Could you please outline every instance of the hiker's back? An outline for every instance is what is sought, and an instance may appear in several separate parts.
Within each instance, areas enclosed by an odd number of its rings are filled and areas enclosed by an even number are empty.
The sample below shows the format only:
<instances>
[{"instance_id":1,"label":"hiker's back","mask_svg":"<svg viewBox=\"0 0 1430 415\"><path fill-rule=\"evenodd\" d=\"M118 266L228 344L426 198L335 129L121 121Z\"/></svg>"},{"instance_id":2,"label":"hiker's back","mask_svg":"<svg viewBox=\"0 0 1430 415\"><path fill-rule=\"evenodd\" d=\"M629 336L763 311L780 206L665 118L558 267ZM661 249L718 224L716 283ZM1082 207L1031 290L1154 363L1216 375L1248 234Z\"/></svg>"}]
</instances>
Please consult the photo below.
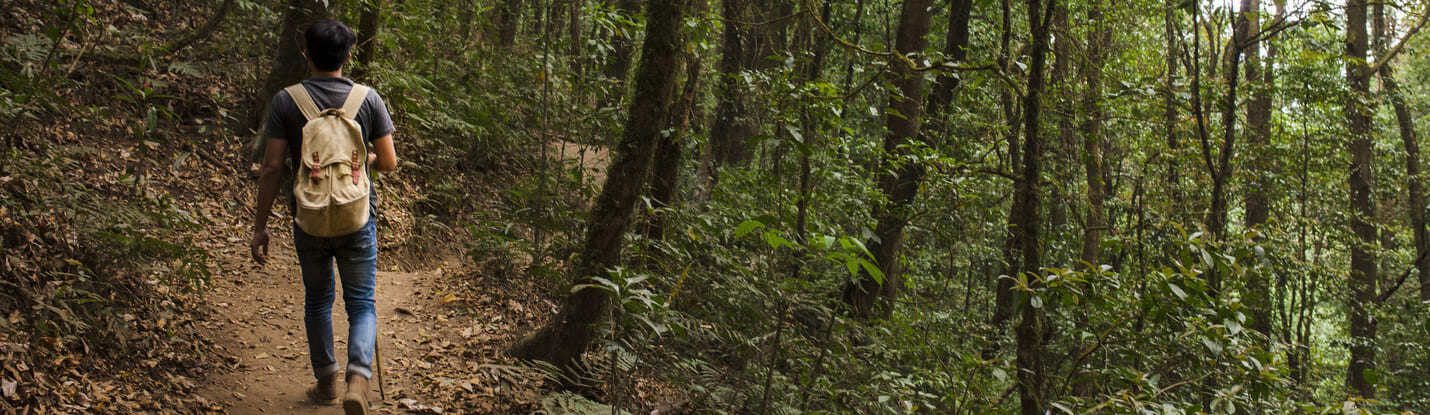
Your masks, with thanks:
<instances>
[{"instance_id":1,"label":"hiker's back","mask_svg":"<svg viewBox=\"0 0 1430 415\"><path fill-rule=\"evenodd\" d=\"M285 89L306 120L302 128L293 189L295 222L305 232L313 236L326 237L342 236L357 230L367 223L370 213L370 184L367 172L368 153L361 127L355 119L365 100L369 89L361 85L353 84L343 105L336 108L320 109L303 85L299 83Z\"/></svg>"}]
</instances>

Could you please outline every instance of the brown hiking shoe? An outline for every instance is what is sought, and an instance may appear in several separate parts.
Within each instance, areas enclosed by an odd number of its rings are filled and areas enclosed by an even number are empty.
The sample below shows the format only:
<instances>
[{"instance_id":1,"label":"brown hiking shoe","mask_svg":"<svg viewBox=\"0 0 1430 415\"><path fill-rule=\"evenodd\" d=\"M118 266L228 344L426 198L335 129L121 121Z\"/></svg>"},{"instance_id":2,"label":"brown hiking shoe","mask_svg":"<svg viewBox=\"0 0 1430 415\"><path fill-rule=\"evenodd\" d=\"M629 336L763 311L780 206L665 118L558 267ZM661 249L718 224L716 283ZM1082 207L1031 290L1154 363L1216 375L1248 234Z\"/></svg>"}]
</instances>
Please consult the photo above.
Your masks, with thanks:
<instances>
[{"instance_id":1,"label":"brown hiking shoe","mask_svg":"<svg viewBox=\"0 0 1430 415\"><path fill-rule=\"evenodd\" d=\"M347 378L347 390L343 398L343 406L346 415L368 415L368 406L366 394L369 388L369 379L359 375L349 375Z\"/></svg>"},{"instance_id":2,"label":"brown hiking shoe","mask_svg":"<svg viewBox=\"0 0 1430 415\"><path fill-rule=\"evenodd\" d=\"M319 378L316 385L306 391L307 397L314 403L320 405L336 405L338 402L338 391L336 381L336 373L320 378Z\"/></svg>"}]
</instances>

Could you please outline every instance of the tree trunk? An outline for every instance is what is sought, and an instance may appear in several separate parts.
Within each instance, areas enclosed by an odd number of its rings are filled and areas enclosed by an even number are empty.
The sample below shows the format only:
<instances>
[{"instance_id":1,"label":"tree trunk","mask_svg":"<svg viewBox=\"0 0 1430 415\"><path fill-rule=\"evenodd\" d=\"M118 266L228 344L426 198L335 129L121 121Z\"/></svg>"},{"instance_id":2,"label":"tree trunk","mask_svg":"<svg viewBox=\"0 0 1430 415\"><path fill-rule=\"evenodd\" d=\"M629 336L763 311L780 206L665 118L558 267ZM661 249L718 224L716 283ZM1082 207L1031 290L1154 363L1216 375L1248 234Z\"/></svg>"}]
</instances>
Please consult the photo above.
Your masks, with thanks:
<instances>
[{"instance_id":1,"label":"tree trunk","mask_svg":"<svg viewBox=\"0 0 1430 415\"><path fill-rule=\"evenodd\" d=\"M582 39L581 32L582 15L584 4L583 0L569 0L567 3L569 16L567 29L568 33L568 48L567 55L572 58L572 64L571 72L575 74L584 74L584 59L579 58L587 46Z\"/></svg>"},{"instance_id":2,"label":"tree trunk","mask_svg":"<svg viewBox=\"0 0 1430 415\"><path fill-rule=\"evenodd\" d=\"M1023 120L1025 128L1021 173L1015 196L1020 201L1016 228L1022 256L1020 274L1026 285L1035 290L1042 286L1041 269L1042 257L1039 232L1041 227L1039 191L1043 140L1039 130L1041 102L1044 85L1044 69L1047 50L1051 9L1056 8L1057 0L1026 0L1031 42ZM1044 415L1051 399L1047 371L1045 364L1046 345L1050 337L1048 321L1040 303L1035 295L1025 295L1020 303L1021 308L1020 319L1015 331L1017 350L1018 385L1021 413L1025 415Z\"/></svg>"},{"instance_id":3,"label":"tree trunk","mask_svg":"<svg viewBox=\"0 0 1430 415\"><path fill-rule=\"evenodd\" d=\"M498 45L504 48L510 47L514 45L515 39L519 26L518 22L520 17L522 0L504 0L501 4L497 6L497 31Z\"/></svg>"},{"instance_id":4,"label":"tree trunk","mask_svg":"<svg viewBox=\"0 0 1430 415\"><path fill-rule=\"evenodd\" d=\"M1180 141L1176 134L1177 114L1176 94L1174 81L1176 74L1177 63L1176 58L1178 52L1177 48L1176 13L1177 8L1173 5L1174 0L1169 0L1164 7L1164 34L1166 43L1165 70L1163 86L1164 104L1164 132L1168 150L1167 161L1166 181L1169 191L1172 206L1182 206L1180 168Z\"/></svg>"},{"instance_id":5,"label":"tree trunk","mask_svg":"<svg viewBox=\"0 0 1430 415\"><path fill-rule=\"evenodd\" d=\"M1086 50L1087 61L1082 70L1085 93L1082 99L1085 117L1081 125L1082 141L1082 160L1087 182L1087 207L1084 230L1081 242L1080 260L1088 264L1094 272L1101 263L1100 252L1103 235L1107 226L1104 217L1105 184L1103 180L1103 159L1101 151L1103 113L1102 102L1102 72L1108 49L1112 47L1110 27L1103 21L1102 8L1094 4L1089 12L1088 20L1096 23L1096 29L1090 37Z\"/></svg>"},{"instance_id":6,"label":"tree trunk","mask_svg":"<svg viewBox=\"0 0 1430 415\"><path fill-rule=\"evenodd\" d=\"M804 135L803 151L800 150L798 188L798 198L796 204L795 235L797 243L807 244L807 226L812 187L812 173L811 160L814 152L812 150L819 144L822 133L812 120L810 114L801 114L801 129ZM812 56L801 72L803 77L802 82L807 83L815 81L821 77L824 61L829 48L830 38L813 27L815 23L810 19L805 19L800 28L798 38L802 45ZM832 2L825 2L821 9L821 19L826 22L830 21L832 10ZM792 276L800 276L800 263L792 260L793 266Z\"/></svg>"},{"instance_id":7,"label":"tree trunk","mask_svg":"<svg viewBox=\"0 0 1430 415\"><path fill-rule=\"evenodd\" d=\"M1047 207L1047 224L1045 230L1053 241L1063 236L1061 231L1067 220L1067 208L1071 207L1064 190L1067 183L1073 182L1077 157L1077 147L1074 142L1075 126L1078 116L1074 97L1077 86L1078 77L1070 74L1072 67L1074 41L1069 23L1069 6L1063 3L1053 11L1052 25L1049 29L1054 39L1052 46L1053 60L1049 76L1051 101L1056 115L1057 138L1048 143L1048 153L1056 155L1048 159L1052 185L1048 190L1048 200L1052 201Z\"/></svg>"},{"instance_id":8,"label":"tree trunk","mask_svg":"<svg viewBox=\"0 0 1430 415\"><path fill-rule=\"evenodd\" d=\"M1394 73L1393 62L1388 62L1380 66L1378 75L1385 95L1393 107L1398 128L1406 154L1405 163L1405 170L1407 181L1407 214L1412 231L1417 261L1413 264L1418 272L1420 280L1420 300L1430 302L1430 255L1425 255L1430 248L1430 240L1427 240L1427 233L1425 213L1426 199L1420 173L1419 143L1414 124L1414 118L1400 90ZM1387 24L1384 12L1384 4L1379 2L1374 5L1374 21L1377 55L1384 56L1387 37Z\"/></svg>"},{"instance_id":9,"label":"tree trunk","mask_svg":"<svg viewBox=\"0 0 1430 415\"><path fill-rule=\"evenodd\" d=\"M1213 240L1223 243L1227 224L1228 203L1226 191L1232 170L1231 161L1235 149L1237 92L1240 80L1240 61L1243 55L1244 45L1250 34L1248 10L1257 0L1241 0L1239 13L1233 25L1233 38L1228 47L1223 75L1227 90L1223 98L1221 108L1222 134L1221 150L1217 155L1217 161L1209 172L1213 179L1212 200L1206 223ZM1212 291L1220 290L1220 283L1217 272L1210 272Z\"/></svg>"},{"instance_id":10,"label":"tree trunk","mask_svg":"<svg viewBox=\"0 0 1430 415\"><path fill-rule=\"evenodd\" d=\"M680 181L680 168L683 158L683 140L687 133L695 108L696 93L699 87L701 60L699 56L692 54L687 57L685 65L685 81L675 106L679 111L668 118L668 133L659 137L655 151L651 176L651 195L652 207L659 209L668 208L675 205ZM650 239L663 239L669 213L658 211L651 218L643 235Z\"/></svg>"},{"instance_id":11,"label":"tree trunk","mask_svg":"<svg viewBox=\"0 0 1430 415\"><path fill-rule=\"evenodd\" d=\"M749 159L751 153L745 141L754 135L755 131L746 115L747 97L738 73L748 68L746 60L748 53L747 30L738 23L745 17L746 0L722 0L722 14L725 19L721 56L718 66L720 85L717 98L714 123L710 129L710 138L713 161L712 177L718 175L718 170L723 167L742 164Z\"/></svg>"},{"instance_id":12,"label":"tree trunk","mask_svg":"<svg viewBox=\"0 0 1430 415\"><path fill-rule=\"evenodd\" d=\"M1369 399L1375 396L1374 386L1366 379L1366 372L1375 369L1376 324L1371 308L1374 304L1378 277L1376 226L1371 222L1378 218L1373 192L1373 159L1371 129L1371 109L1368 104L1370 74L1366 63L1368 42L1366 30L1367 0L1348 0L1346 8L1346 76L1349 89L1344 108L1348 126L1351 161L1348 183L1350 192L1351 230L1355 238L1350 242L1351 262L1348 299L1350 343L1350 361L1347 368L1347 385L1360 397Z\"/></svg>"},{"instance_id":13,"label":"tree trunk","mask_svg":"<svg viewBox=\"0 0 1430 415\"><path fill-rule=\"evenodd\" d=\"M969 25L973 0L949 0L949 17L948 30L945 37L945 43L944 54L948 56L952 63L958 63L966 61L968 53L969 31ZM960 78L951 73L942 72L938 75L930 92L925 111L928 120L929 128L924 129L925 135L932 133L949 134L944 112L949 105L960 82Z\"/></svg>"},{"instance_id":14,"label":"tree trunk","mask_svg":"<svg viewBox=\"0 0 1430 415\"><path fill-rule=\"evenodd\" d=\"M923 75L914 71L901 61L891 60L889 78L897 91L890 95L884 123L888 132L883 143L884 157L884 168L880 169L880 190L890 200L883 210L874 212L876 220L875 239L866 243L884 275L882 283L864 273L844 288L844 298L858 317L887 316L892 308L892 303L901 285L898 252L904 236L904 227L908 220L910 206L917 195L919 183L925 172L922 165L904 160L907 153L904 145L911 140L926 141L926 137L920 135L920 118L925 97ZM927 35L930 29L932 0L907 0L903 4L895 47L898 53L905 56L921 53L927 46Z\"/></svg>"},{"instance_id":15,"label":"tree trunk","mask_svg":"<svg viewBox=\"0 0 1430 415\"><path fill-rule=\"evenodd\" d=\"M623 245L623 237L629 225L633 209L649 173L653 150L670 114L669 98L675 83L676 60L681 51L680 30L685 0L650 1L647 7L646 35L634 93L623 135L608 170L608 177L589 216L585 243L571 274L577 286L593 283L591 278L604 275L609 268L618 264ZM606 317L610 299L607 292L592 287L573 291L565 298L557 315L549 324L513 346L510 354L519 358L546 361L568 370L593 341L596 334L594 325Z\"/></svg>"},{"instance_id":16,"label":"tree trunk","mask_svg":"<svg viewBox=\"0 0 1430 415\"><path fill-rule=\"evenodd\" d=\"M356 63L353 78L366 80L366 76L370 71L370 66L377 56L378 44L376 38L380 29L384 0L363 0L363 6L359 22L359 27L357 43L357 53L354 59Z\"/></svg>"},{"instance_id":17,"label":"tree trunk","mask_svg":"<svg viewBox=\"0 0 1430 415\"><path fill-rule=\"evenodd\" d=\"M1270 143L1271 92L1274 87L1274 76L1269 65L1263 65L1260 56L1260 41L1252 40L1246 47L1245 71L1247 80L1262 83L1253 92L1253 96L1247 110L1246 118L1247 122L1246 133L1250 156L1249 164L1251 176L1247 184L1245 200L1245 228L1258 231L1257 242L1265 241L1261 227L1269 220L1270 206L1268 195L1271 191L1271 161L1266 153ZM1252 272L1248 274L1246 301L1250 312L1250 328L1271 339L1271 295L1267 275ZM1241 15L1248 28L1248 33L1254 34L1260 31L1259 11L1260 0L1243 0ZM1270 57L1274 58L1274 48Z\"/></svg>"},{"instance_id":18,"label":"tree trunk","mask_svg":"<svg viewBox=\"0 0 1430 415\"><path fill-rule=\"evenodd\" d=\"M617 33L612 40L612 50L604 69L604 76L611 82L617 85L613 89L615 93L602 97L598 107L603 108L619 104L626 91L626 78L632 59L633 41L629 33ZM635 0L617 0L615 4L616 10L623 15L634 20L639 14L639 2Z\"/></svg>"},{"instance_id":19,"label":"tree trunk","mask_svg":"<svg viewBox=\"0 0 1430 415\"><path fill-rule=\"evenodd\" d=\"M1010 278L1016 278L1020 269L1018 251L1020 244L1017 226L1018 215L1021 210L1022 198L1014 197L1011 203L1006 223L1007 235L1003 248L1004 272L1007 278L1000 276L995 283L995 299L994 312L990 319L990 325L1000 332L1005 328L1005 324L1013 315L1013 297L1012 288L1015 282ZM1017 109L1017 99L1009 88L1001 88L999 92L1000 102L1008 128L1008 133L1009 171L1016 170L1021 164L1019 141L1021 122ZM1000 68L1011 72L1009 56L1015 52L1011 47L1011 37L1013 28L1011 24L1011 0L1001 0L1000 53L997 58ZM1014 187L1018 186L1018 175L1014 175Z\"/></svg>"},{"instance_id":20,"label":"tree trunk","mask_svg":"<svg viewBox=\"0 0 1430 415\"><path fill-rule=\"evenodd\" d=\"M262 128L262 124L268 112L268 105L274 95L281 89L305 78L308 73L307 63L301 52L302 48L302 30L307 25L315 21L329 16L328 10L324 7L324 2L313 0L291 0L286 3L286 7L279 36L277 48L271 68L262 86L251 100L250 112L241 129L253 131Z\"/></svg>"}]
</instances>

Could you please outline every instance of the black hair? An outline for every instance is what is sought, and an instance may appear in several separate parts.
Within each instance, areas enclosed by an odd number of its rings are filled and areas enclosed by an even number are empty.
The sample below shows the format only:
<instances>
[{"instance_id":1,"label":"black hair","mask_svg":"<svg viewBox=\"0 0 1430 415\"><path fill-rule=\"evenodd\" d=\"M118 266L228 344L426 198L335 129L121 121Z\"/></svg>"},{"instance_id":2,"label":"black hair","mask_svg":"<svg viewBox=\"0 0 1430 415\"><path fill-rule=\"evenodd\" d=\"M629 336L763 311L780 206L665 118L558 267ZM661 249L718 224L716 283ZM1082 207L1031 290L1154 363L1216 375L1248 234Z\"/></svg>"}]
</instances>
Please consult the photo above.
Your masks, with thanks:
<instances>
[{"instance_id":1,"label":"black hair","mask_svg":"<svg viewBox=\"0 0 1430 415\"><path fill-rule=\"evenodd\" d=\"M327 19L311 24L304 34L306 53L315 68L321 71L334 71L339 69L346 63L351 47L355 44L356 36L352 30L336 19Z\"/></svg>"}]
</instances>

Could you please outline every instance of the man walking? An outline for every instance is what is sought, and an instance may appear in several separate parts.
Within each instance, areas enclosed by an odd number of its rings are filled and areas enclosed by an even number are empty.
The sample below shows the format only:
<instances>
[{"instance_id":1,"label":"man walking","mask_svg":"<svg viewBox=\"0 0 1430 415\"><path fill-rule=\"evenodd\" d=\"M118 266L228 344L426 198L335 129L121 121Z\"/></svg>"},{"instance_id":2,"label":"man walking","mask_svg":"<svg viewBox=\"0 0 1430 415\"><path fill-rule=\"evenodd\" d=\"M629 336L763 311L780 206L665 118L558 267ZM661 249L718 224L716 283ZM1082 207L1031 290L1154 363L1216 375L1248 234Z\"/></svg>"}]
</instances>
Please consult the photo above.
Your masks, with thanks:
<instances>
[{"instance_id":1,"label":"man walking","mask_svg":"<svg viewBox=\"0 0 1430 415\"><path fill-rule=\"evenodd\" d=\"M385 104L376 92L341 76L355 40L353 31L335 19L313 23L304 33L305 55L312 76L274 95L263 131L267 142L260 178L250 247L255 261L265 265L269 238L266 224L282 178L291 168L295 173L288 204L294 216L293 240L299 260L305 292L304 321L316 384L306 395L316 403L331 405L338 403L337 375L340 370L333 351L332 310L335 289L334 264L339 274L349 327L346 374L347 389L341 400L348 415L367 414L367 399L376 337L375 286L377 239L371 209L375 202L368 167L384 173L397 167L392 134L395 130Z\"/></svg>"}]
</instances>

